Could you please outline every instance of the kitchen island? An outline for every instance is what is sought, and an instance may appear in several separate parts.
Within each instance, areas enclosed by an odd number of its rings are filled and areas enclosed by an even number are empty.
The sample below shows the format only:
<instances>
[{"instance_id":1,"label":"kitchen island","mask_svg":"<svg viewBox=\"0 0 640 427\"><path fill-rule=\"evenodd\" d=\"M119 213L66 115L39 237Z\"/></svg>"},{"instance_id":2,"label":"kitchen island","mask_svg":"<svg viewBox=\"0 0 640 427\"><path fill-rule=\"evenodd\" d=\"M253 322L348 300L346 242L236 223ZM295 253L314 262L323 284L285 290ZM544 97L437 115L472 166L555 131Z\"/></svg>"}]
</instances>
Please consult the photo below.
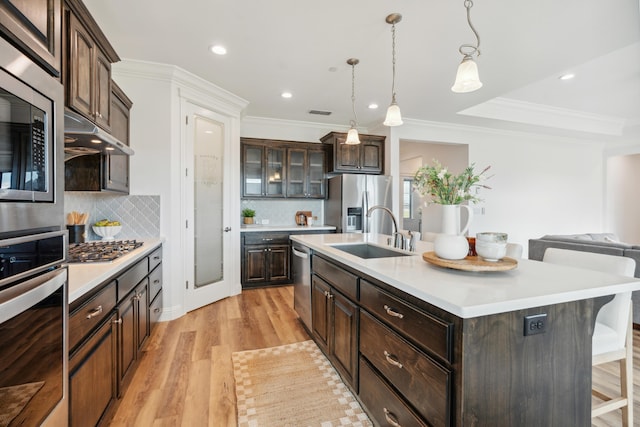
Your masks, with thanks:
<instances>
[{"instance_id":1,"label":"kitchen island","mask_svg":"<svg viewBox=\"0 0 640 427\"><path fill-rule=\"evenodd\" d=\"M372 416L381 424L464 426L591 426L591 338L597 311L617 293L640 289L640 282L636 279L527 260L518 260L517 269L498 272L467 272L442 268L425 262L420 255L433 247L420 241L415 255L364 259L336 248L338 244L385 243L387 236L372 234L334 234L290 237L312 250L312 335Z\"/></svg>"}]
</instances>

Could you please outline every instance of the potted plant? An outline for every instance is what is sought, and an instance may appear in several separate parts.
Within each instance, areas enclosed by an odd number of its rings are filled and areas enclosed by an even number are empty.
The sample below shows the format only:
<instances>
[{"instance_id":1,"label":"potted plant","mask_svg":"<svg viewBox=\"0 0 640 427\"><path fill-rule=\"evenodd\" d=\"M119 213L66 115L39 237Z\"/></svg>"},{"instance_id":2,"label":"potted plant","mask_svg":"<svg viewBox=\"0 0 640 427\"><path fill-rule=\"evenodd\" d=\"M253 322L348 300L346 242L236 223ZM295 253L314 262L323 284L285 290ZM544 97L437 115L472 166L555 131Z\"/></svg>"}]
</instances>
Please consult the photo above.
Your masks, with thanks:
<instances>
[{"instance_id":1,"label":"potted plant","mask_svg":"<svg viewBox=\"0 0 640 427\"><path fill-rule=\"evenodd\" d=\"M244 223L247 224L254 224L255 210L248 208L246 208L242 210L242 214L244 218Z\"/></svg>"}]
</instances>

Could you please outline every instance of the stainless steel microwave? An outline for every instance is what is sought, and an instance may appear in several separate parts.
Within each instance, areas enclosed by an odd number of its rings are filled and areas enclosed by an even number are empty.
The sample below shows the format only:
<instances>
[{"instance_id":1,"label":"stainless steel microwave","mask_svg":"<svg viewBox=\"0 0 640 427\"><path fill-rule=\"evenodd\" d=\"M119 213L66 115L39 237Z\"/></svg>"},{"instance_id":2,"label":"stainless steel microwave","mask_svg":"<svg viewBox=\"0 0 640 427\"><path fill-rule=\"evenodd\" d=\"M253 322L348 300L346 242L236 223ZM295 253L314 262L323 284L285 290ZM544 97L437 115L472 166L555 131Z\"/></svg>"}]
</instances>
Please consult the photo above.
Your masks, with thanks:
<instances>
[{"instance_id":1,"label":"stainless steel microwave","mask_svg":"<svg viewBox=\"0 0 640 427\"><path fill-rule=\"evenodd\" d=\"M0 37L0 237L21 234L27 230L63 229L64 221L63 205L64 195L64 157L63 136L64 94L62 84Z\"/></svg>"},{"instance_id":2,"label":"stainless steel microwave","mask_svg":"<svg viewBox=\"0 0 640 427\"><path fill-rule=\"evenodd\" d=\"M53 107L53 102L5 71L0 69L0 199L4 201L54 202L54 166Z\"/></svg>"}]
</instances>

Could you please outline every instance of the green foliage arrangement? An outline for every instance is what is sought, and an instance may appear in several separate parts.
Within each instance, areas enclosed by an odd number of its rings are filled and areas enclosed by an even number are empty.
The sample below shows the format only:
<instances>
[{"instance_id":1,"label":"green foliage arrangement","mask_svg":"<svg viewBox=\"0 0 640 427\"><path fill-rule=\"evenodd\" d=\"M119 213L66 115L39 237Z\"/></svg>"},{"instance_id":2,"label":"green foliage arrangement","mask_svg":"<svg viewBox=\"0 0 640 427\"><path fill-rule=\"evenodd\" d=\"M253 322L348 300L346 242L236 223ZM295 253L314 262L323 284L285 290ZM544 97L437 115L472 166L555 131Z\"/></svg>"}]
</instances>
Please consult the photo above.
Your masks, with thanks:
<instances>
[{"instance_id":1,"label":"green foliage arrangement","mask_svg":"<svg viewBox=\"0 0 640 427\"><path fill-rule=\"evenodd\" d=\"M256 212L252 209L246 208L242 210L242 213L243 217L250 218L254 217Z\"/></svg>"},{"instance_id":2,"label":"green foliage arrangement","mask_svg":"<svg viewBox=\"0 0 640 427\"><path fill-rule=\"evenodd\" d=\"M474 171L475 164L472 164L466 168L458 175L452 175L447 168L442 166L438 161L434 159L434 166L426 165L418 169L414 177L414 188L424 197L429 197L431 203L446 205L455 205L467 201L477 202L482 200L470 191L474 187L491 188L481 182L491 177L486 177L486 172L490 169L490 165L477 175Z\"/></svg>"}]
</instances>

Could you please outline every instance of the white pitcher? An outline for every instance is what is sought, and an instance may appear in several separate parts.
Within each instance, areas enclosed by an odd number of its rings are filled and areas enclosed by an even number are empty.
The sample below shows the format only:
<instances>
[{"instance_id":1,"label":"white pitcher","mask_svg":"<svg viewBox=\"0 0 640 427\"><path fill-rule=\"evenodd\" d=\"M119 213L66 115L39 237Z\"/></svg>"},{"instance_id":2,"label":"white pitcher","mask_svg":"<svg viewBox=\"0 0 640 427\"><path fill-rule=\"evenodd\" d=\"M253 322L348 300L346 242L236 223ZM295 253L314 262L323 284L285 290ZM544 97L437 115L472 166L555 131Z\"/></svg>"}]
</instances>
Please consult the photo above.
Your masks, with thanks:
<instances>
[{"instance_id":1,"label":"white pitcher","mask_svg":"<svg viewBox=\"0 0 640 427\"><path fill-rule=\"evenodd\" d=\"M467 231L473 217L473 209L467 205L442 205L442 233L437 236L434 242L434 250L437 256L444 259L455 260L464 259L467 255L469 250L468 241L464 235ZM460 208L465 208L468 212L468 217L465 226L460 231Z\"/></svg>"}]
</instances>

